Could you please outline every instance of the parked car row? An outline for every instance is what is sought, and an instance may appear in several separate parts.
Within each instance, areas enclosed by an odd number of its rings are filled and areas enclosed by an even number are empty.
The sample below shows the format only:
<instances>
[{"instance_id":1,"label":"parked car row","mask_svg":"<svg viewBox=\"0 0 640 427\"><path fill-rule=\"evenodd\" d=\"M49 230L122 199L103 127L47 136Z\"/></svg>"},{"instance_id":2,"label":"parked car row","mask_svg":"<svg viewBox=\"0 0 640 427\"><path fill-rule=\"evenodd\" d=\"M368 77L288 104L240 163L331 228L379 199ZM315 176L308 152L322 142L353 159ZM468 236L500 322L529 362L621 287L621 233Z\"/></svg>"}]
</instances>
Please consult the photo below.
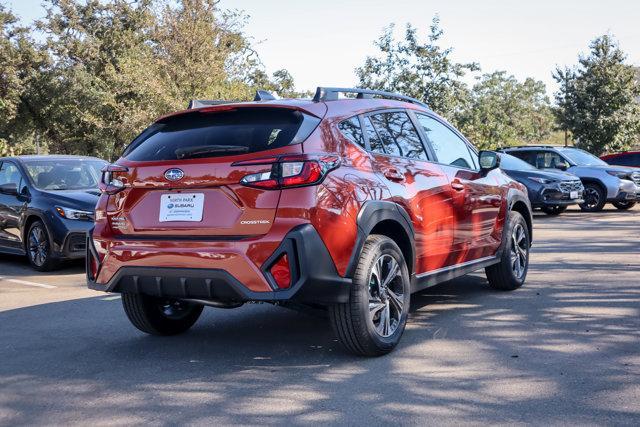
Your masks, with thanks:
<instances>
[{"instance_id":1,"label":"parked car row","mask_svg":"<svg viewBox=\"0 0 640 427\"><path fill-rule=\"evenodd\" d=\"M400 339L407 320L412 293L482 268L492 288L513 291L525 283L532 237L532 207L556 215L573 203L588 211L599 210L609 200L622 210L633 205L640 195L640 174L632 169L611 166L579 149L552 147L517 147L494 152L478 150L457 130L418 100L397 94L359 89L319 88L312 100L279 100L260 90L253 102L192 101L190 108L161 118L140 134L113 165L94 158L63 156L26 156L0 159L0 250L25 255L37 270L53 269L59 261L86 255L87 284L91 289L121 293L125 312L133 325L148 334L171 335L186 331L196 322L205 306L233 308L248 302L265 302L294 307L326 308L338 339L353 353L370 356L391 352Z\"/></svg>"},{"instance_id":2,"label":"parked car row","mask_svg":"<svg viewBox=\"0 0 640 427\"><path fill-rule=\"evenodd\" d=\"M580 204L580 208L584 211L590 212L601 211L606 203L612 203L617 209L626 210L632 208L640 199L640 169L632 167L612 165L597 157L583 150L573 147L541 146L506 147L500 151L518 158L541 170L556 170L570 173L582 182L584 189L583 200Z\"/></svg>"}]
</instances>

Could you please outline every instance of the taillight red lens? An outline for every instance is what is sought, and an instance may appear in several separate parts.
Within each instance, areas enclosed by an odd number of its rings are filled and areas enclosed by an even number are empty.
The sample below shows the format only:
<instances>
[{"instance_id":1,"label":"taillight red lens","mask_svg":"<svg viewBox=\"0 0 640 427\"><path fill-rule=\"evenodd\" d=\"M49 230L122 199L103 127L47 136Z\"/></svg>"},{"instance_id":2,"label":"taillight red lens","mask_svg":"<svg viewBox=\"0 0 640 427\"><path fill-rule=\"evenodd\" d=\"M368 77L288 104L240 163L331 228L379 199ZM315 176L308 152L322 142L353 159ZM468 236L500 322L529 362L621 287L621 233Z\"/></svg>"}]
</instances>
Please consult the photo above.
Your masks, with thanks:
<instances>
[{"instance_id":1,"label":"taillight red lens","mask_svg":"<svg viewBox=\"0 0 640 427\"><path fill-rule=\"evenodd\" d=\"M291 285L291 274L289 262L287 254L283 254L272 266L270 269L270 272L277 285L281 289L288 289Z\"/></svg>"},{"instance_id":2,"label":"taillight red lens","mask_svg":"<svg viewBox=\"0 0 640 427\"><path fill-rule=\"evenodd\" d=\"M314 161L308 161L303 163L300 173L296 175L282 178L282 187L295 186L299 186L312 184L320 181L323 175L322 173L322 169L318 162ZM283 163L283 165L287 165L287 163Z\"/></svg>"},{"instance_id":3,"label":"taillight red lens","mask_svg":"<svg viewBox=\"0 0 640 427\"><path fill-rule=\"evenodd\" d=\"M322 181L328 172L338 167L340 163L338 157L332 156L310 159L300 156L288 156L275 159L257 159L252 161L235 163L236 166L245 166L265 164L265 161L271 162L271 170L247 175L241 179L240 183L247 186L268 189L279 189L312 185L319 183Z\"/></svg>"}]
</instances>

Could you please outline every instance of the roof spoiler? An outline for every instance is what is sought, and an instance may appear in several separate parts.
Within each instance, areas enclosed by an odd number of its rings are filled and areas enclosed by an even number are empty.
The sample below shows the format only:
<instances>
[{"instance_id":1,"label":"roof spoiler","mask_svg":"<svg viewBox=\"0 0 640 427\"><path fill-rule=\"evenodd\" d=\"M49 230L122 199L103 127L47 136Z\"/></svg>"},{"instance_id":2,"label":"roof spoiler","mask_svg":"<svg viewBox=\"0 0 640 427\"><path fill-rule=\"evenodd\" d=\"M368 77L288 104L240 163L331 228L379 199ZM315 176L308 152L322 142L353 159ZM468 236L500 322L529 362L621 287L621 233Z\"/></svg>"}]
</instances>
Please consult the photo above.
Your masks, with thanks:
<instances>
[{"instance_id":1,"label":"roof spoiler","mask_svg":"<svg viewBox=\"0 0 640 427\"><path fill-rule=\"evenodd\" d=\"M239 103L244 101L213 100L191 100L188 105L187 109L193 109L206 107L225 104L230 104ZM274 95L269 92L265 90L257 90L253 101L270 101L278 99Z\"/></svg>"},{"instance_id":2,"label":"roof spoiler","mask_svg":"<svg viewBox=\"0 0 640 427\"><path fill-rule=\"evenodd\" d=\"M318 87L313 100L315 102L339 100L339 93L345 93L356 94L356 99L369 99L375 97L386 99L393 99L407 102L422 106L423 107L428 108L427 104L414 98L395 93L383 91L366 89L354 88Z\"/></svg>"}]
</instances>

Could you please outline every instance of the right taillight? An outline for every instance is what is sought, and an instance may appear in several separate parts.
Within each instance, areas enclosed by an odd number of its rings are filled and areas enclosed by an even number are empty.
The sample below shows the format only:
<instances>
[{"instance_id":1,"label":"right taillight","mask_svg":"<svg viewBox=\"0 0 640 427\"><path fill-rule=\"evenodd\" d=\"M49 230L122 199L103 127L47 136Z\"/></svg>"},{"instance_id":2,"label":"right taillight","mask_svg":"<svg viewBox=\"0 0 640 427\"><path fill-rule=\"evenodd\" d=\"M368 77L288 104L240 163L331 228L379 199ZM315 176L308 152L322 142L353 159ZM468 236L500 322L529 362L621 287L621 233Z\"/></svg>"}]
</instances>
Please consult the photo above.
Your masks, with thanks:
<instances>
[{"instance_id":1,"label":"right taillight","mask_svg":"<svg viewBox=\"0 0 640 427\"><path fill-rule=\"evenodd\" d=\"M100 190L105 193L110 194L115 194L125 189L125 183L118 177L119 174L128 172L128 168L114 164L105 166L102 170L102 174L101 181L99 185Z\"/></svg>"},{"instance_id":2,"label":"right taillight","mask_svg":"<svg viewBox=\"0 0 640 427\"><path fill-rule=\"evenodd\" d=\"M339 157L335 156L317 156L302 155L298 156L285 156L278 158L260 159L244 162L238 162L232 165L237 166L265 165L265 170L260 172L248 174L241 179L240 183L246 186L271 190L306 186L318 184L325 178L326 174L340 165Z\"/></svg>"}]
</instances>

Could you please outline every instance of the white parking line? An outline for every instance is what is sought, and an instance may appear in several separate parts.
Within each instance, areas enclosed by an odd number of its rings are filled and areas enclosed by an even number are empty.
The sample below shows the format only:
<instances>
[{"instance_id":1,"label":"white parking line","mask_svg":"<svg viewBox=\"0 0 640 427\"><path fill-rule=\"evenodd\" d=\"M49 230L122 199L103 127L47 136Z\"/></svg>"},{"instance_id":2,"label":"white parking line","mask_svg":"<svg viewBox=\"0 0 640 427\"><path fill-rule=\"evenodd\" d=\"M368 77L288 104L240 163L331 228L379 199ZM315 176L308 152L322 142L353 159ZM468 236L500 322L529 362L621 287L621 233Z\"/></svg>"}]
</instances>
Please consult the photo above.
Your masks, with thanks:
<instances>
[{"instance_id":1,"label":"white parking line","mask_svg":"<svg viewBox=\"0 0 640 427\"><path fill-rule=\"evenodd\" d=\"M0 275L0 280L3 280L9 282L23 285L28 286L50 289L56 288L56 286L39 283L17 279L9 278L1 276Z\"/></svg>"}]
</instances>

